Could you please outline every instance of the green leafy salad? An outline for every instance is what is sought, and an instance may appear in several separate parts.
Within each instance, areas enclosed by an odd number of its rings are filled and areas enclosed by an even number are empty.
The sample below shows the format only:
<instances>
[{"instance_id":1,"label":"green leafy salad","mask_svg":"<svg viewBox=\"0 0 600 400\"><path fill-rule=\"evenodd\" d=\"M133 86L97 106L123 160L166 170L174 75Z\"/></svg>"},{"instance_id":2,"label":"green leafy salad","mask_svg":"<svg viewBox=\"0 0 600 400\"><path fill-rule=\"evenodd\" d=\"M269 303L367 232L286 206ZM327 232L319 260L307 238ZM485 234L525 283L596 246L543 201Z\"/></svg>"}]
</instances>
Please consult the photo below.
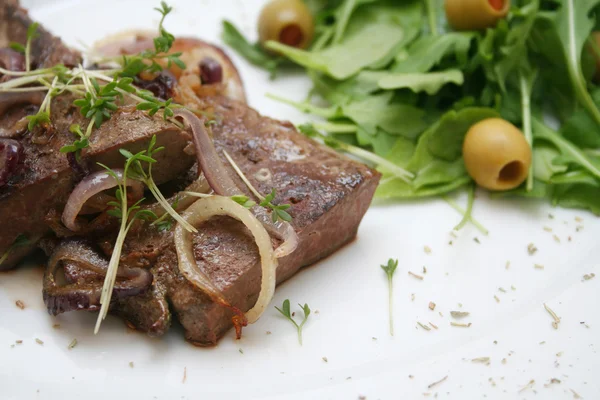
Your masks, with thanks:
<instances>
[{"instance_id":1,"label":"green leafy salad","mask_svg":"<svg viewBox=\"0 0 600 400\"><path fill-rule=\"evenodd\" d=\"M549 199L554 206L586 209L600 215L600 90L597 69L600 51L594 31L600 30L600 0L483 0L479 1L441 0L305 0L276 0L266 6L259 20L260 41L251 44L228 20L223 23L223 40L250 62L269 71L274 79L281 69L301 67L314 85L304 100L271 97L318 117L319 122L299 126L302 132L342 151L351 153L375 165L383 176L376 195L384 199L406 199L430 196L443 196L460 188L472 188L475 184L494 191L494 195L507 195ZM287 7L301 16L297 22L280 17ZM466 145L472 130L482 131L470 147ZM504 136L506 130L514 128L520 135ZM510 156L498 158L505 149ZM504 163L495 169L494 163Z\"/></svg>"}]
</instances>

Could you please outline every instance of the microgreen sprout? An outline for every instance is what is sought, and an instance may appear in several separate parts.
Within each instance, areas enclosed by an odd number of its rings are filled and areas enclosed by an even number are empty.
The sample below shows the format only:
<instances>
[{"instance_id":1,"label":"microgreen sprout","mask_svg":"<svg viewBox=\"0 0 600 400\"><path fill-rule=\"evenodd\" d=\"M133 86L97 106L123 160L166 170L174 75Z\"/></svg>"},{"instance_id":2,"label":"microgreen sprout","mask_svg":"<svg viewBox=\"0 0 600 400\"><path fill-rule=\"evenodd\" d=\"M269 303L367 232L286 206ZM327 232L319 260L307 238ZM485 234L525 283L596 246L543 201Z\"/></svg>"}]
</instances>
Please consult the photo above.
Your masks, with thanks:
<instances>
[{"instance_id":1,"label":"microgreen sprout","mask_svg":"<svg viewBox=\"0 0 600 400\"><path fill-rule=\"evenodd\" d=\"M389 325L390 335L394 336L393 311L393 276L396 269L398 265L398 259L394 260L390 258L388 261L387 265L380 265L386 274L388 282L388 291L389 313Z\"/></svg>"},{"instance_id":2,"label":"microgreen sprout","mask_svg":"<svg viewBox=\"0 0 600 400\"><path fill-rule=\"evenodd\" d=\"M274 223L280 219L286 222L290 222L292 219L291 215L286 211L288 209L292 206L289 204L282 204L276 205L272 203L276 195L274 187L271 192L260 202L260 206L271 209L271 213L272 219Z\"/></svg>"},{"instance_id":3,"label":"microgreen sprout","mask_svg":"<svg viewBox=\"0 0 600 400\"><path fill-rule=\"evenodd\" d=\"M296 327L298 335L298 340L300 345L302 345L302 330L309 316L311 311L309 307L305 302L304 306L298 304L301 308L304 314L304 317L301 323L299 324L295 321L292 315L290 308L290 303L289 298L283 301L282 308L275 306L276 309L287 319Z\"/></svg>"},{"instance_id":4,"label":"microgreen sprout","mask_svg":"<svg viewBox=\"0 0 600 400\"><path fill-rule=\"evenodd\" d=\"M29 239L24 235L20 234L22 235L17 236L17 237L13 243L5 252L0 258L0 265L2 265L14 250L18 248L26 245L30 243Z\"/></svg>"}]
</instances>

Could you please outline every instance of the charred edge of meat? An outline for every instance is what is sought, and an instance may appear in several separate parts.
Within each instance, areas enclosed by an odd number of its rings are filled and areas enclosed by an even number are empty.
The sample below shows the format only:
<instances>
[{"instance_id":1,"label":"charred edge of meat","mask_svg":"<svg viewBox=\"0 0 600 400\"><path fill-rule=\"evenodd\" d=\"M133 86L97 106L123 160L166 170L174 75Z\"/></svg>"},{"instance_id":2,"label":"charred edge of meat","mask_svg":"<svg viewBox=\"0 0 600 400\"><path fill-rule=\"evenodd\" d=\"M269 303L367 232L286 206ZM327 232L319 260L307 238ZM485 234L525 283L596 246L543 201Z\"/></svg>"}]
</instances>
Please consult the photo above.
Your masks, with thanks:
<instances>
[{"instance_id":1,"label":"charred edge of meat","mask_svg":"<svg viewBox=\"0 0 600 400\"><path fill-rule=\"evenodd\" d=\"M64 266L63 263L73 263L78 267L96 274L103 279L108 268L108 261L92 248L86 241L80 239L64 240L56 249L48 262L43 281L43 298L48 310L51 315L57 315L65 312L77 310L99 310L102 287L102 283L97 281L85 282L71 282L67 281L65 285L60 285L57 278L57 273L60 267ZM120 268L116 277L123 279L114 284L113 301L117 301L131 296L135 296L146 292L152 283L153 277L149 271L141 268L127 269Z\"/></svg>"}]
</instances>

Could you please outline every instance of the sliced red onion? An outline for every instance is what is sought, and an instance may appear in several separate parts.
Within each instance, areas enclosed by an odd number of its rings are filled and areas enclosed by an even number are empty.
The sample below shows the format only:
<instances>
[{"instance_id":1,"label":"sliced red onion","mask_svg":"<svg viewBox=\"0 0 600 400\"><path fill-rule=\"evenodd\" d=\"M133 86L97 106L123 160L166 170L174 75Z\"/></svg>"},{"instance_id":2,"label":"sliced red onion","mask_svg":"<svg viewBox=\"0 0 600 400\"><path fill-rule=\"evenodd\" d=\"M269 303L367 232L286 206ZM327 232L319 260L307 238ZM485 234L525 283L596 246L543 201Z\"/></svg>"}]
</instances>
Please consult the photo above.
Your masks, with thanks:
<instances>
[{"instance_id":1,"label":"sliced red onion","mask_svg":"<svg viewBox=\"0 0 600 400\"><path fill-rule=\"evenodd\" d=\"M62 242L54 251L48 262L43 281L43 298L50 314L55 315L69 311L86 310L97 310L100 306L101 284L97 281L74 283L61 286L57 280L56 273L63 263L74 263L79 267L97 274L101 276L105 276L108 266L108 261L81 239L70 239ZM140 268L120 268L116 276L122 279L114 285L113 291L115 299L121 299L142 293L150 287L153 279L152 275L148 270Z\"/></svg>"},{"instance_id":2,"label":"sliced red onion","mask_svg":"<svg viewBox=\"0 0 600 400\"><path fill-rule=\"evenodd\" d=\"M103 191L117 186L117 181L105 171L99 171L84 178L75 188L70 195L62 215L62 221L65 226L72 231L77 231L83 228L75 219L88 199L97 194ZM143 184L138 181L128 179L126 184L132 188L132 194L135 199L141 198L143 194ZM113 170L121 181L123 178L123 170Z\"/></svg>"},{"instance_id":3,"label":"sliced red onion","mask_svg":"<svg viewBox=\"0 0 600 400\"><path fill-rule=\"evenodd\" d=\"M217 153L213 143L206 130L201 120L194 114L188 110L184 109L177 109L174 113L175 117L180 117L186 121L192 130L198 163L200 168L209 184L216 194L229 197L242 194L241 190L237 186L227 172ZM275 252L278 258L288 255L295 250L298 244L298 238L296 233L289 223L285 222L281 222L273 223L271 217L263 207L256 206L252 209L256 217L265 227L270 234L284 241Z\"/></svg>"},{"instance_id":4,"label":"sliced red onion","mask_svg":"<svg viewBox=\"0 0 600 400\"><path fill-rule=\"evenodd\" d=\"M4 92L0 94L0 116L2 116L7 110L16 105L23 104L30 104L41 105L45 97L45 93L41 92Z\"/></svg>"}]
</instances>

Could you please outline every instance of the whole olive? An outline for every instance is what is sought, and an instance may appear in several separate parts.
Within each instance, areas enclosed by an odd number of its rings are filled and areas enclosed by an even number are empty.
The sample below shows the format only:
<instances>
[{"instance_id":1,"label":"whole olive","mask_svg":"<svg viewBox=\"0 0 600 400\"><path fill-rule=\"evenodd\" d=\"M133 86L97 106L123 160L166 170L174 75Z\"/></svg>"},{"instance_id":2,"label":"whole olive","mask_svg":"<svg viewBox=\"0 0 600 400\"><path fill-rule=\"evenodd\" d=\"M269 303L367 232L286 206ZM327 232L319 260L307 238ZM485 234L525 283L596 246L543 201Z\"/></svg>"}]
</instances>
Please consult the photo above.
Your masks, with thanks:
<instances>
[{"instance_id":1,"label":"whole olive","mask_svg":"<svg viewBox=\"0 0 600 400\"><path fill-rule=\"evenodd\" d=\"M509 122L499 118L491 118L479 122L471 127L467 133L463 145L463 158L468 173L479 185L490 190L505 190L512 189L518 186L527 178L532 156L530 147L521 131Z\"/></svg>"},{"instance_id":2,"label":"whole olive","mask_svg":"<svg viewBox=\"0 0 600 400\"><path fill-rule=\"evenodd\" d=\"M510 7L510 0L445 0L445 10L448 23L456 30L482 30L490 27L494 27L500 19L504 18L508 14Z\"/></svg>"},{"instance_id":3,"label":"whole olive","mask_svg":"<svg viewBox=\"0 0 600 400\"><path fill-rule=\"evenodd\" d=\"M276 41L289 46L300 48L306 48L310 43L314 34L314 23L313 18L308 8L302 0L273 0L264 7L261 12L258 21L259 42L263 44L270 40Z\"/></svg>"}]
</instances>

